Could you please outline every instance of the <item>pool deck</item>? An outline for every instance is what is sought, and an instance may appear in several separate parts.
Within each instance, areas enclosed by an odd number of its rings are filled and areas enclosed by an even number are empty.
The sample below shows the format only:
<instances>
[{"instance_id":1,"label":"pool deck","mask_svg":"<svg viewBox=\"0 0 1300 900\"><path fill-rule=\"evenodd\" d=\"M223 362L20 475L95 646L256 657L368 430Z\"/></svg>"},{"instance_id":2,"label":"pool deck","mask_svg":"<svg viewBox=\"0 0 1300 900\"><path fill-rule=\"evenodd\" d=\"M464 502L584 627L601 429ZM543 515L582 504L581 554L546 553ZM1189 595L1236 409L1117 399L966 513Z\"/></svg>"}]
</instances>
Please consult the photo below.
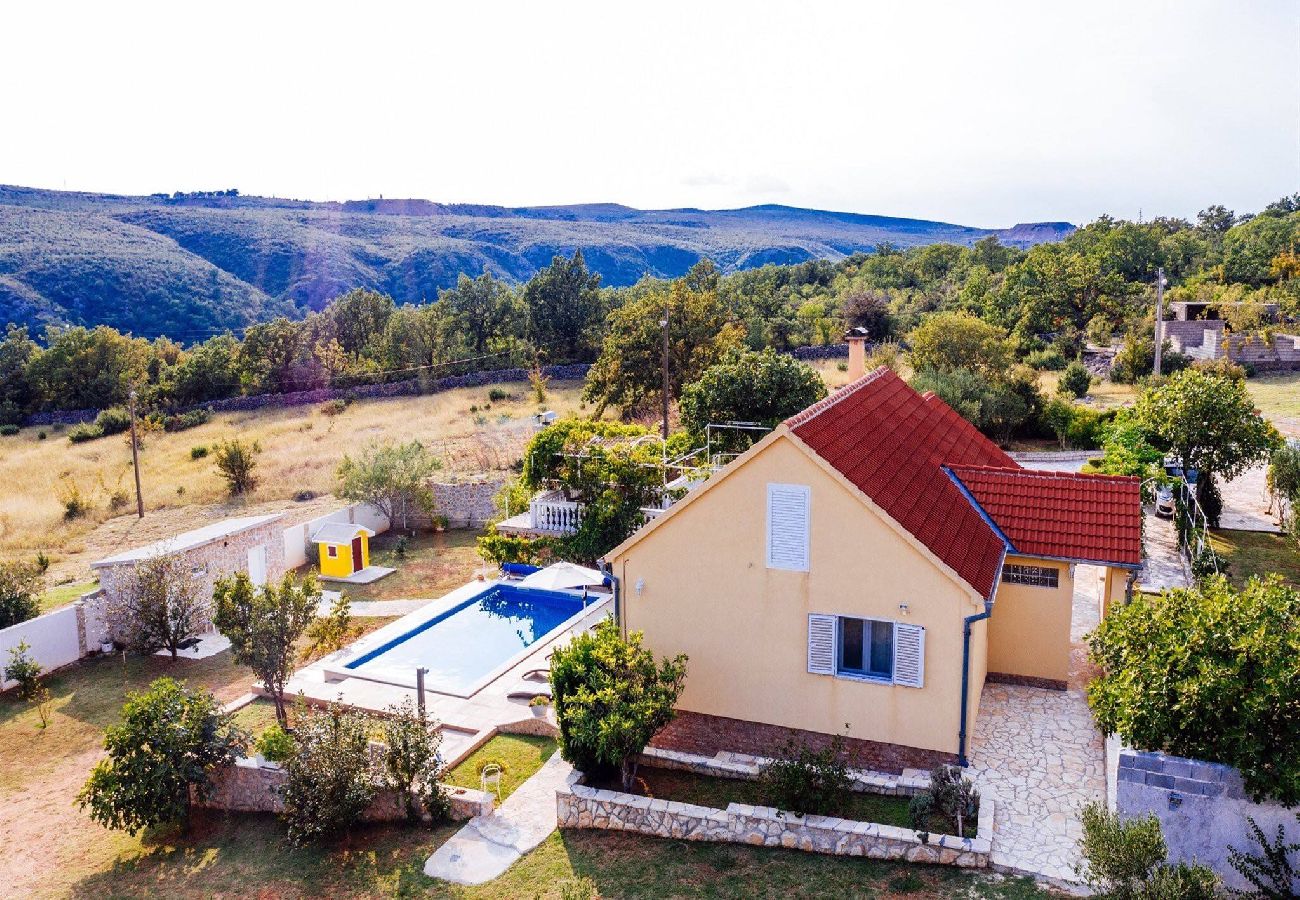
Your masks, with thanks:
<instances>
[{"instance_id":1,"label":"pool deck","mask_svg":"<svg viewBox=\"0 0 1300 900\"><path fill-rule=\"evenodd\" d=\"M583 617L552 637L529 648L529 652L471 696L464 698L425 690L426 712L441 723L443 736L442 755L446 765L455 765L498 732L514 733L555 734L553 711L549 710L546 718L534 717L526 699L507 696L519 689L526 673L547 668L547 658L555 647L565 644L576 634L588 630L612 611L612 599L607 598L591 604ZM351 677L338 680L335 674L342 661L355 654L356 646L349 646L314 663L297 672L286 687L286 695L303 695L307 702L318 705L337 701L346 706L378 712L408 699L414 701L415 689L384 682ZM546 685L541 681L533 681L541 694Z\"/></svg>"}]
</instances>

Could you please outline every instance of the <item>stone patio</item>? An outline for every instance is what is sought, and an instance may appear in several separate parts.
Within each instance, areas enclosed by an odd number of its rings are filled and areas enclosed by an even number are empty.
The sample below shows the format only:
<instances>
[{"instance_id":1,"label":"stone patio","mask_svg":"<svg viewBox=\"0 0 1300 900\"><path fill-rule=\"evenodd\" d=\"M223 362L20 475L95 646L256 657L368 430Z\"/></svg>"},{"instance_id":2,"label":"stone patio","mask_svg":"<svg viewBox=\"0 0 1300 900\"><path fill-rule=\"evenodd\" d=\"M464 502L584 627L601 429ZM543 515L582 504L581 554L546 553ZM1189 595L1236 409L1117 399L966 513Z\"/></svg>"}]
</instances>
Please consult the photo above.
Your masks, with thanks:
<instances>
[{"instance_id":1,"label":"stone patio","mask_svg":"<svg viewBox=\"0 0 1300 900\"><path fill-rule=\"evenodd\" d=\"M971 776L997 801L990 861L996 870L1039 877L1065 888L1074 887L1078 879L1073 869L1078 860L1079 808L1088 801L1105 799L1106 782L1103 740L1093 721L1083 691L1086 661L1081 638L1097 624L1100 569L1079 565L1076 572L1072 634L1071 674L1069 690L1061 691L997 684L985 684L970 753Z\"/></svg>"}]
</instances>

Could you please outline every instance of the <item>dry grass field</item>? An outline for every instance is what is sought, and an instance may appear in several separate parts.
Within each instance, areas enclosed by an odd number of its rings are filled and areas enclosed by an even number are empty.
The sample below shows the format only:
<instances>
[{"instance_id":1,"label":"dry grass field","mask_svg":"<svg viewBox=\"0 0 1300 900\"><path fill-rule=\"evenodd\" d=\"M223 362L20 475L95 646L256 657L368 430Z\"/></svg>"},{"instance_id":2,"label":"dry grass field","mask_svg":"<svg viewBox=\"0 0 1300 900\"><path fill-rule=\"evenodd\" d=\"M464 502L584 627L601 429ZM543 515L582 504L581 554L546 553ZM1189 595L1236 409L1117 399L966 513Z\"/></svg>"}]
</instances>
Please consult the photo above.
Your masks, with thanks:
<instances>
[{"instance_id":1,"label":"dry grass field","mask_svg":"<svg viewBox=\"0 0 1300 900\"><path fill-rule=\"evenodd\" d=\"M316 405L219 414L204 425L182 432L149 434L140 460L147 517L136 519L129 445L122 434L74 445L63 434L47 428L45 441L34 427L0 439L0 558L24 557L44 550L52 559L51 583L86 577L85 563L106 553L182 531L225 516L291 509L299 520L328 511L337 503L328 496L334 485L334 471L344 455L377 440L420 440L442 459L445 475L504 470L518 458L531 433L531 416L539 409L526 384L499 385L511 398L491 403L487 387L454 390L432 395L356 402L338 415L328 416ZM257 491L231 503L210 456L191 457L193 447L209 447L234 435L260 444ZM580 410L580 382L555 382L544 407L564 413ZM90 506L85 516L65 520L61 497L75 488ZM310 501L295 502L301 491L319 495Z\"/></svg>"}]
</instances>

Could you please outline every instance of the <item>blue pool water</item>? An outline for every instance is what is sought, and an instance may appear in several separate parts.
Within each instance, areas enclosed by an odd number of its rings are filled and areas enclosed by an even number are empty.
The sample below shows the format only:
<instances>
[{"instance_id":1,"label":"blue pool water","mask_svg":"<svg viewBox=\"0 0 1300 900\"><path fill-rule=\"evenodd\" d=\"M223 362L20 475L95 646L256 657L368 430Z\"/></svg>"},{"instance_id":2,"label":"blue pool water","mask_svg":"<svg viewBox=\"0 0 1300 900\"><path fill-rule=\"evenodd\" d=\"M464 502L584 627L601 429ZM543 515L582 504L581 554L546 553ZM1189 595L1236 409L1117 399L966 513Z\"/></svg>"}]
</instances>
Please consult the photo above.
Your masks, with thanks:
<instances>
[{"instance_id":1,"label":"blue pool water","mask_svg":"<svg viewBox=\"0 0 1300 900\"><path fill-rule=\"evenodd\" d=\"M428 690L464 695L480 679L584 609L580 597L563 593L496 585L364 654L344 666L360 675L382 678L382 673L390 671L405 681L413 680L415 668L422 666L429 670L425 682Z\"/></svg>"}]
</instances>

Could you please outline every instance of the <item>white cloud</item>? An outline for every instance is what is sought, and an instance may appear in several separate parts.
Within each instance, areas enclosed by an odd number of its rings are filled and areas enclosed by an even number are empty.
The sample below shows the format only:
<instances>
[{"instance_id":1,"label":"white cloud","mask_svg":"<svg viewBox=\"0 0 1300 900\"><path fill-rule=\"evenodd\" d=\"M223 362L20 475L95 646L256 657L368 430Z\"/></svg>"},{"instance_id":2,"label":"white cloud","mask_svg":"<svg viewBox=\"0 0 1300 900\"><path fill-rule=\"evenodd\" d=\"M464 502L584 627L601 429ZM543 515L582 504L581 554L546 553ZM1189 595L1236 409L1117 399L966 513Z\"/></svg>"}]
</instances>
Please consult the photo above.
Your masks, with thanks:
<instances>
[{"instance_id":1,"label":"white cloud","mask_svg":"<svg viewBox=\"0 0 1300 900\"><path fill-rule=\"evenodd\" d=\"M1205 0L1076 0L1072 2L670 3L429 3L19 4L5 10L0 80L6 87L0 182L134 193L236 186L245 192L330 200L380 195L510 204L615 201L643 207L732 206L768 202L994 225L1041 219L1087 220L1101 213L1190 215L1213 201L1251 210L1300 185L1300 6L1288 0L1234 4Z\"/></svg>"}]
</instances>

